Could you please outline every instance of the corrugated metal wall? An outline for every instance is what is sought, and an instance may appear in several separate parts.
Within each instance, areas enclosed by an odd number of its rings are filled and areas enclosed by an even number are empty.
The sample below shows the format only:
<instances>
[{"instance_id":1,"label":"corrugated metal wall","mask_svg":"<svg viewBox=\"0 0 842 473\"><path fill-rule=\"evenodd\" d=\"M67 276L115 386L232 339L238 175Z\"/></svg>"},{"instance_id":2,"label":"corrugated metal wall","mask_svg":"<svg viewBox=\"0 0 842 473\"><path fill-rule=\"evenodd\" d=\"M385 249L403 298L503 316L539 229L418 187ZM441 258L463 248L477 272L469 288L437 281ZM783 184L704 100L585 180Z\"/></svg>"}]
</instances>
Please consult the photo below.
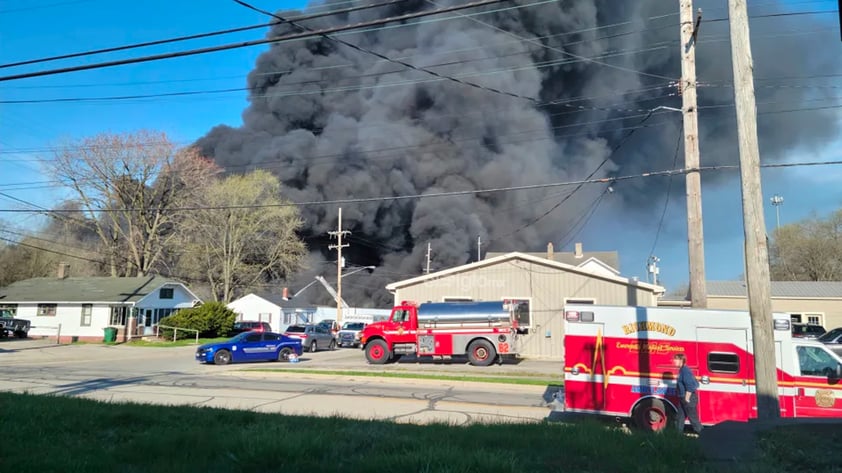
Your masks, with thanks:
<instances>
[{"instance_id":1,"label":"corrugated metal wall","mask_svg":"<svg viewBox=\"0 0 842 473\"><path fill-rule=\"evenodd\" d=\"M838 327L842 327L842 301L829 299L798 299L772 298L772 310L776 312L805 314L812 313L824 315L823 325L828 330ZM748 300L744 297L726 297L708 296L708 308L714 309L735 310L748 311Z\"/></svg>"},{"instance_id":2,"label":"corrugated metal wall","mask_svg":"<svg viewBox=\"0 0 842 473\"><path fill-rule=\"evenodd\" d=\"M565 271L561 269L521 260L510 260L504 262L460 273L448 275L396 290L396 302L408 300L420 303L431 301L442 301L446 298L469 298L473 300L499 300L507 298L526 299L531 300L532 326L528 335L521 337L521 353L527 356L563 358L563 308L566 299L594 299L595 304L656 306L656 299L652 292L622 283Z\"/></svg>"}]
</instances>

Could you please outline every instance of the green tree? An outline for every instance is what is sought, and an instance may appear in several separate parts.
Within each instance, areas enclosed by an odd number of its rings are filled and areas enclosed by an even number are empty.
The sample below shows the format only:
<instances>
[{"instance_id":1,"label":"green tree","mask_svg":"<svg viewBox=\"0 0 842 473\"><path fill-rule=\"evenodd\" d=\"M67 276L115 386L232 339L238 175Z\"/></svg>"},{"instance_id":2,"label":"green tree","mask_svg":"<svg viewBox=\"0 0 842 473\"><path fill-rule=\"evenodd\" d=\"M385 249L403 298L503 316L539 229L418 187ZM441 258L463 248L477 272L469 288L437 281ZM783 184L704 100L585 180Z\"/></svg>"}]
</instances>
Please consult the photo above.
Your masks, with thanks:
<instances>
[{"instance_id":1,"label":"green tree","mask_svg":"<svg viewBox=\"0 0 842 473\"><path fill-rule=\"evenodd\" d=\"M812 217L799 222L783 226L775 231L770 253L771 275L773 280L806 281L842 281L842 210L838 210L825 219Z\"/></svg>"},{"instance_id":2,"label":"green tree","mask_svg":"<svg viewBox=\"0 0 842 473\"><path fill-rule=\"evenodd\" d=\"M185 229L181 243L181 255L178 265L180 272L209 285L215 301L229 302L240 292L261 283L281 279L300 268L307 249L296 233L302 224L298 211L281 197L280 181L270 172L259 170L245 175L233 175L212 184L204 189L201 208L190 212L184 222Z\"/></svg>"},{"instance_id":3,"label":"green tree","mask_svg":"<svg viewBox=\"0 0 842 473\"><path fill-rule=\"evenodd\" d=\"M237 315L222 302L209 302L193 308L183 309L168 317L162 318L159 324L164 326L190 329L199 331L199 336L212 338L227 336L232 329ZM168 328L162 328L160 332L162 337L171 339L173 330ZM191 332L183 331L178 333L178 338L189 338L195 335Z\"/></svg>"}]
</instances>

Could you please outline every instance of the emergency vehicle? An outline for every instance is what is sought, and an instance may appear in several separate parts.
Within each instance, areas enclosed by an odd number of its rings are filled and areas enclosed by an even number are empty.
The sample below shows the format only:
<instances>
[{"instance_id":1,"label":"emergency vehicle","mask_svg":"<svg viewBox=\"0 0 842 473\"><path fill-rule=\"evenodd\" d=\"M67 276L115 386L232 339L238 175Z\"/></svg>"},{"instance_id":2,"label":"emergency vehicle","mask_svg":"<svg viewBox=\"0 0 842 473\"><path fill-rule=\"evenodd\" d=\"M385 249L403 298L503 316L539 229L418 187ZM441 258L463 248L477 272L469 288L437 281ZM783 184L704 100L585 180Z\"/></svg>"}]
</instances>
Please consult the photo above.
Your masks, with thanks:
<instances>
[{"instance_id":1,"label":"emergency vehicle","mask_svg":"<svg viewBox=\"0 0 842 473\"><path fill-rule=\"evenodd\" d=\"M585 305L565 306L564 410L569 412L590 413L630 419L643 430L659 431L673 425L678 401L675 382L677 371L672 361L675 354L686 354L687 364L699 382L699 414L702 424L711 425L726 421L745 421L757 417L751 323L748 312L670 308L624 307ZM782 417L842 417L842 359L820 342L792 337L790 316L786 314L774 314L774 341Z\"/></svg>"},{"instance_id":2,"label":"emergency vehicle","mask_svg":"<svg viewBox=\"0 0 842 473\"><path fill-rule=\"evenodd\" d=\"M509 301L424 303L419 305L413 302L405 301L394 308L388 320L367 325L361 335L361 345L370 364L382 364L399 359L403 355L438 357L458 355L467 355L470 363L477 366L488 366L496 360L502 362L502 356L513 356L517 354L518 320L527 320L529 309L525 303Z\"/></svg>"}]
</instances>

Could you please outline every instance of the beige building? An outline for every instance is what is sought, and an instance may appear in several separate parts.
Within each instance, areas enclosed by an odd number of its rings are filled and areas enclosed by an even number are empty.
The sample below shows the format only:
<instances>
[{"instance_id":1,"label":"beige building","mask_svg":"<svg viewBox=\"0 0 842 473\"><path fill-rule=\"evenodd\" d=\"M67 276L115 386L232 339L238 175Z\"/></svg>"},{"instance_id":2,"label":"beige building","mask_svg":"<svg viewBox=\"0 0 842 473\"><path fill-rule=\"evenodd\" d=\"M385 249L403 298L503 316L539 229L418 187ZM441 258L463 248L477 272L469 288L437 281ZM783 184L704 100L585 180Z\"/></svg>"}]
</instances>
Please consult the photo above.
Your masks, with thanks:
<instances>
[{"instance_id":1,"label":"beige building","mask_svg":"<svg viewBox=\"0 0 842 473\"><path fill-rule=\"evenodd\" d=\"M619 276L614 269L595 259L587 258L581 263L588 263L581 267L530 254L514 252L490 257L481 261L390 284L386 288L394 294L396 303L403 301L426 302L512 300L529 302L530 320L527 334L521 337L520 353L526 356L556 358L563 358L563 306L569 303L656 306L658 299L664 292L663 288Z\"/></svg>"},{"instance_id":2,"label":"beige building","mask_svg":"<svg viewBox=\"0 0 842 473\"><path fill-rule=\"evenodd\" d=\"M772 298L772 310L776 312L787 313L791 315L793 322L821 325L828 330L838 327L842 327L842 282L827 282L799 281L795 282L779 281L773 281L771 286ZM708 281L707 285L708 295L708 307L714 309L748 310L747 293L744 281Z\"/></svg>"}]
</instances>

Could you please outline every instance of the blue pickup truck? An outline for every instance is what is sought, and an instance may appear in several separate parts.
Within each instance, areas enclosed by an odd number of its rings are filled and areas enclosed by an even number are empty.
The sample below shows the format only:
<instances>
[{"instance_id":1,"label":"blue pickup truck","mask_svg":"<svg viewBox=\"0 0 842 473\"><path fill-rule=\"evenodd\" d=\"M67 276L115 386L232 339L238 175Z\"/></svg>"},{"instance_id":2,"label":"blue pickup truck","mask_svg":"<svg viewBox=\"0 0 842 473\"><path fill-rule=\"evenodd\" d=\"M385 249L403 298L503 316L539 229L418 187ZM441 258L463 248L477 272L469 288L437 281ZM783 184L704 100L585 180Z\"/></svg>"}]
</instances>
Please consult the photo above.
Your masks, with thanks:
<instances>
[{"instance_id":1,"label":"blue pickup truck","mask_svg":"<svg viewBox=\"0 0 842 473\"><path fill-rule=\"evenodd\" d=\"M258 361L288 361L293 354L300 356L302 352L301 340L296 339L272 332L257 332L251 331L242 333L224 342L212 343L199 346L195 354L195 359L202 363L210 363L218 365L225 365L230 363Z\"/></svg>"}]
</instances>

